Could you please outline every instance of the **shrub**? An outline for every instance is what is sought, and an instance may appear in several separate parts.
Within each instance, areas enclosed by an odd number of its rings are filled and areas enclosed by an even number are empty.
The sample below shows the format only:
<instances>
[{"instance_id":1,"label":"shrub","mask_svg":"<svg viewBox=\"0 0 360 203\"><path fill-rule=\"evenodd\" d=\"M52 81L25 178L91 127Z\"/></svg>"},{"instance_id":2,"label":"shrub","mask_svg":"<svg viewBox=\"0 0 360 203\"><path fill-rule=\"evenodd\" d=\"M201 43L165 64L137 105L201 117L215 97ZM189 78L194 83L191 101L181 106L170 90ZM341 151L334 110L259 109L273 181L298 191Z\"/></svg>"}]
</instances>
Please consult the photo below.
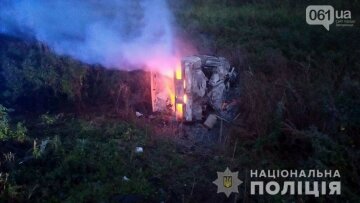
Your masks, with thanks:
<instances>
[{"instance_id":1,"label":"shrub","mask_svg":"<svg viewBox=\"0 0 360 203\"><path fill-rule=\"evenodd\" d=\"M9 135L10 129L9 125L8 120L7 108L6 108L0 104L0 141L8 139Z\"/></svg>"},{"instance_id":2,"label":"shrub","mask_svg":"<svg viewBox=\"0 0 360 203\"><path fill-rule=\"evenodd\" d=\"M8 113L10 110L0 104L0 141L14 139L20 142L23 142L26 138L27 129L22 122L19 122L17 123L15 128L13 129L11 129L9 121L9 118Z\"/></svg>"}]
</instances>

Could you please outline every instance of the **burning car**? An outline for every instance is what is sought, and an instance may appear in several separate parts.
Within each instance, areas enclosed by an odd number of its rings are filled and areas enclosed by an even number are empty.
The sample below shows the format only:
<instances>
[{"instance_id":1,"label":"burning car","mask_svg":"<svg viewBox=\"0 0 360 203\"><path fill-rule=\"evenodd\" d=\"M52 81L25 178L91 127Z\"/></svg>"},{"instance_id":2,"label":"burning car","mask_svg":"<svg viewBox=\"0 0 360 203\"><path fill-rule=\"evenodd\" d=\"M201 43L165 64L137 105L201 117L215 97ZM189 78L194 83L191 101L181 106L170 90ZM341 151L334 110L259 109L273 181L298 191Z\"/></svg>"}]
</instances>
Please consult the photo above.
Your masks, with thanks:
<instances>
[{"instance_id":1,"label":"burning car","mask_svg":"<svg viewBox=\"0 0 360 203\"><path fill-rule=\"evenodd\" d=\"M175 114L177 120L189 122L203 120L205 112L213 111L216 112L221 112L224 99L225 90L229 88L230 81L236 76L233 68L231 68L229 63L225 58L203 55L198 56L191 56L183 58L180 65L174 70L173 85L169 84L170 79L157 73L152 73L151 85L152 91L153 111L162 111L171 109Z\"/></svg>"}]
</instances>

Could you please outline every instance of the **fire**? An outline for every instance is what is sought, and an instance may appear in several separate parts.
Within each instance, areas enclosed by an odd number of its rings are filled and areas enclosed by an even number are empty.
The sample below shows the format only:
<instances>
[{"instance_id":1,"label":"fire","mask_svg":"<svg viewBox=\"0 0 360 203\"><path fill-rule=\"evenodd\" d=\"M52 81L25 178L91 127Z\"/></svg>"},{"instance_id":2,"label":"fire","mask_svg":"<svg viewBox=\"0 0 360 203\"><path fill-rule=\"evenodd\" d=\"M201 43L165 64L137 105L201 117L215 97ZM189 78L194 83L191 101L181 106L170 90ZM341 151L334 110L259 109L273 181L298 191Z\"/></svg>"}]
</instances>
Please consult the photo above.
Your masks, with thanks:
<instances>
[{"instance_id":1,"label":"fire","mask_svg":"<svg viewBox=\"0 0 360 203\"><path fill-rule=\"evenodd\" d=\"M179 66L177 65L175 72L176 78L177 80L181 80L182 78L182 74L181 65Z\"/></svg>"},{"instance_id":2,"label":"fire","mask_svg":"<svg viewBox=\"0 0 360 203\"><path fill-rule=\"evenodd\" d=\"M171 81L172 82L165 84L167 92L171 100L171 103L173 107L175 104L175 95L174 78L172 74ZM182 70L180 60L179 58L175 68L171 68L171 69L174 73L175 70L175 79L178 79L176 80L182 79ZM173 110L175 110L174 108Z\"/></svg>"},{"instance_id":3,"label":"fire","mask_svg":"<svg viewBox=\"0 0 360 203\"><path fill-rule=\"evenodd\" d=\"M176 41L176 49L173 53L169 55L160 53L158 54L153 54L147 61L146 65L151 71L151 92L153 111L167 111L169 104L171 104L173 112L177 119L182 119L184 115L186 102L188 102L189 98L177 92L178 90L175 91L175 83L179 88L181 85L184 89L189 85L184 82L185 75L181 62L181 57L192 54L196 53L195 49L188 44L180 40ZM166 107L164 107L164 100L166 100ZM152 76L156 75L156 77Z\"/></svg>"},{"instance_id":4,"label":"fire","mask_svg":"<svg viewBox=\"0 0 360 203\"><path fill-rule=\"evenodd\" d=\"M170 80L166 80L162 81L164 82L165 89L167 93L169 98L170 98L170 101L172 106L172 110L174 110L175 100L175 93L174 89L173 76Z\"/></svg>"},{"instance_id":5,"label":"fire","mask_svg":"<svg viewBox=\"0 0 360 203\"><path fill-rule=\"evenodd\" d=\"M152 99L153 111L161 111L166 109L165 105L159 100L166 101L166 106L171 103L172 108L171 108L173 112L182 112L182 107L175 104L175 87L174 80L179 79L177 78L182 78L181 66L180 59L174 60L173 58L169 59L166 58L162 60L157 60L156 62L160 66L151 69L151 93ZM165 67L160 65L166 64L168 68L163 68ZM156 60L152 61L153 62Z\"/></svg>"},{"instance_id":6,"label":"fire","mask_svg":"<svg viewBox=\"0 0 360 203\"><path fill-rule=\"evenodd\" d=\"M178 90L175 91L175 84L180 87L180 84L185 89L188 84L182 83L185 76L182 68L181 59L185 56L192 55L197 53L196 49L189 43L184 39L180 38L176 38L172 43L171 52L162 52L163 49L157 50L153 50L149 51L146 61L145 65L151 72L151 88L152 106L154 112L167 110L170 102L172 110L175 114L177 118L182 118L185 111L184 95L176 95ZM176 96L179 96L179 104L178 104ZM189 98L185 98L185 100L189 100ZM166 107L164 104L166 99Z\"/></svg>"},{"instance_id":7,"label":"fire","mask_svg":"<svg viewBox=\"0 0 360 203\"><path fill-rule=\"evenodd\" d=\"M176 118L180 118L180 120L183 116L183 104L176 104Z\"/></svg>"}]
</instances>

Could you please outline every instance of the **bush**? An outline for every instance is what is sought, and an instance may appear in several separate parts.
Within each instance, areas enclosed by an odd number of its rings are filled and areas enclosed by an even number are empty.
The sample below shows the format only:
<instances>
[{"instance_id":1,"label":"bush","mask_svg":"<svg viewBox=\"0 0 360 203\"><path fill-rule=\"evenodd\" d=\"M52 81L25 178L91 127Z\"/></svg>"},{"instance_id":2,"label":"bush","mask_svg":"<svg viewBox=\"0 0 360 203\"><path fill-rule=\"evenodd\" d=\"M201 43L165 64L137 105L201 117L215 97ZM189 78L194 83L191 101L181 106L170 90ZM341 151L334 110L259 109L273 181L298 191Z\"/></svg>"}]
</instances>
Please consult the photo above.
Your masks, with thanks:
<instances>
[{"instance_id":1,"label":"bush","mask_svg":"<svg viewBox=\"0 0 360 203\"><path fill-rule=\"evenodd\" d=\"M7 110L5 107L0 104L0 141L8 139L10 135L10 129L8 121L8 117Z\"/></svg>"},{"instance_id":2,"label":"bush","mask_svg":"<svg viewBox=\"0 0 360 203\"><path fill-rule=\"evenodd\" d=\"M18 122L16 125L16 127L14 131L13 130L12 135L11 137L16 140L20 142L24 142L26 138L27 129L22 122Z\"/></svg>"},{"instance_id":3,"label":"bush","mask_svg":"<svg viewBox=\"0 0 360 203\"><path fill-rule=\"evenodd\" d=\"M9 122L9 117L8 115L9 109L8 109L0 104L0 141L11 140L9 139L14 139L20 142L23 142L26 138L27 129L24 125L23 123L19 122L17 123L15 128L11 129Z\"/></svg>"}]
</instances>

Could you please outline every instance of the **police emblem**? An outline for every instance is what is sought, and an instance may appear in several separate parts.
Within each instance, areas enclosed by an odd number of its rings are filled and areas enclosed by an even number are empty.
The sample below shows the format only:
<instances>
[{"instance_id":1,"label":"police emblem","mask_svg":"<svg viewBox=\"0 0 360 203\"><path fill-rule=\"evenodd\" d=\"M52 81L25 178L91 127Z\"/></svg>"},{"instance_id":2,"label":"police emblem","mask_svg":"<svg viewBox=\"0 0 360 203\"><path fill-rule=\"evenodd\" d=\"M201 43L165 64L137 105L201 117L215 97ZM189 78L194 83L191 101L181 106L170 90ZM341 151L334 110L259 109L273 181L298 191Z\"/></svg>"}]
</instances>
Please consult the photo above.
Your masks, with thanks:
<instances>
[{"instance_id":1,"label":"police emblem","mask_svg":"<svg viewBox=\"0 0 360 203\"><path fill-rule=\"evenodd\" d=\"M223 184L225 188L230 188L232 185L232 176L223 176Z\"/></svg>"},{"instance_id":2,"label":"police emblem","mask_svg":"<svg viewBox=\"0 0 360 203\"><path fill-rule=\"evenodd\" d=\"M217 172L217 174L218 178L212 182L219 187L218 188L217 193L225 193L225 194L228 198L234 191L234 193L238 193L238 186L244 182L239 179L238 178L238 172L231 172L228 167L227 169L223 172Z\"/></svg>"}]
</instances>

